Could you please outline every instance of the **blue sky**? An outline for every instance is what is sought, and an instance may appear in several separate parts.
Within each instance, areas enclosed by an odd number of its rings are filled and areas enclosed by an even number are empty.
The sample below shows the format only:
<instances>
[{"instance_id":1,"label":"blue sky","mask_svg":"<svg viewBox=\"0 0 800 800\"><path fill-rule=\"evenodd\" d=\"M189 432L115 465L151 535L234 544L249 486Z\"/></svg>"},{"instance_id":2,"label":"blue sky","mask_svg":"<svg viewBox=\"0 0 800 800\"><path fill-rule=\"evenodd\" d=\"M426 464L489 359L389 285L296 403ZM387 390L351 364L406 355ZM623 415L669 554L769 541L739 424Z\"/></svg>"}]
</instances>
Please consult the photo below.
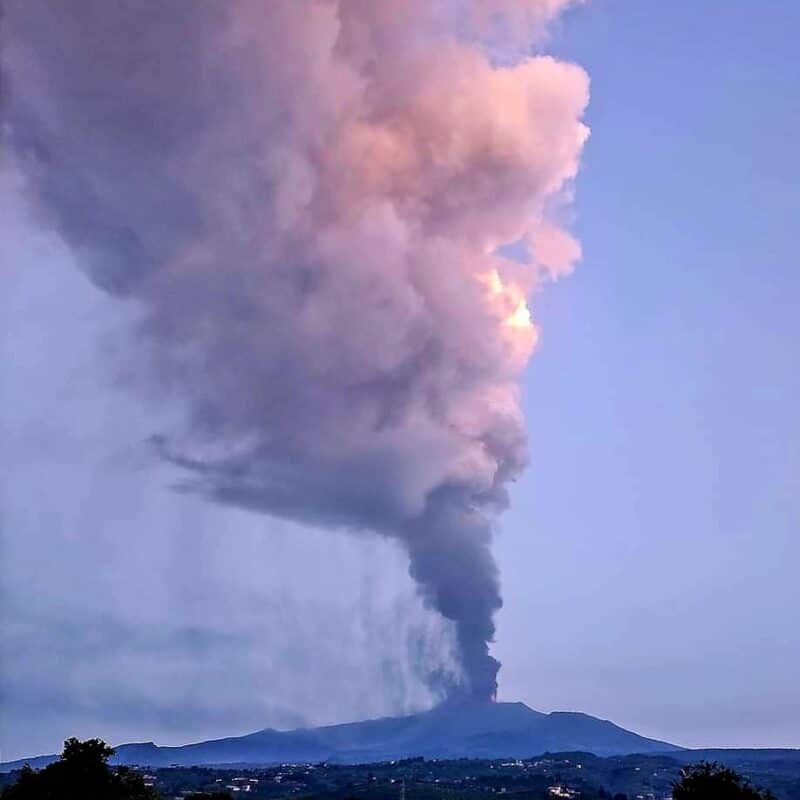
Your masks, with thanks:
<instances>
[{"instance_id":1,"label":"blue sky","mask_svg":"<svg viewBox=\"0 0 800 800\"><path fill-rule=\"evenodd\" d=\"M683 745L800 746L798 566L800 562L800 380L798 368L800 286L795 230L800 209L798 7L794 2L594 0L570 13L550 41L553 53L580 62L592 76L591 137L576 186L575 229L585 255L575 274L545 289L531 304L543 334L523 387L533 463L514 491L497 544L505 604L497 619L501 699L524 700L537 709L578 709ZM12 290L3 297L2 403L8 454L20 454L4 483L4 599L2 759L56 750L68 734L173 743L264 728L339 721L422 706L430 700L412 664L430 657L443 633L413 592L404 557L386 542L324 533L201 502L168 490L174 475L148 458L143 442L176 410L136 398L125 384L121 328L131 309L110 301L84 279L69 252L11 204L0 217Z\"/></svg>"},{"instance_id":2,"label":"blue sky","mask_svg":"<svg viewBox=\"0 0 800 800\"><path fill-rule=\"evenodd\" d=\"M792 2L666 3L597 1L569 16L554 48L585 65L594 82L588 119L593 130L577 186L577 231L584 248L584 262L573 275L534 300L534 313L543 329L542 344L528 371L525 390L534 465L516 488L499 547L508 603L501 616L499 650L505 657L503 695L522 695L533 704L584 709L686 744L799 745L800 715L797 563L800 559L800 373L798 369L800 278L796 243L800 174L796 137L800 120L800 68L794 35L800 15Z\"/></svg>"}]
</instances>

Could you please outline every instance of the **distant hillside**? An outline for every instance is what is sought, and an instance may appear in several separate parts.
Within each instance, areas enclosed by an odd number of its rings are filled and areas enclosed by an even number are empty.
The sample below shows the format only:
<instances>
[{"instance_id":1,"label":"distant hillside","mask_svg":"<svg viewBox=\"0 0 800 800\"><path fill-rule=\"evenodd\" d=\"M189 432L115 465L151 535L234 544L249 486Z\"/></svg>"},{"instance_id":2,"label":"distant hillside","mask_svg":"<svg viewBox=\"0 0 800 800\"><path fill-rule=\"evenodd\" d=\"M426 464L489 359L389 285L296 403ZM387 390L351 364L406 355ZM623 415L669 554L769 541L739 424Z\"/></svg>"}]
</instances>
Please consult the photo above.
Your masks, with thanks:
<instances>
[{"instance_id":1,"label":"distant hillside","mask_svg":"<svg viewBox=\"0 0 800 800\"><path fill-rule=\"evenodd\" d=\"M610 722L579 713L566 712L540 713L521 703L444 704L423 713L315 728L286 731L267 729L246 735L174 747L160 747L152 743L125 744L116 748L113 763L158 766L178 765L183 766L237 764L262 765L296 762L315 762L362 763L419 756L430 758L482 758L527 757L545 752L581 751L603 756L637 753L666 753L682 750L674 745L642 737ZM52 756L0 764L3 771L17 768L28 761L34 766L43 766Z\"/></svg>"}]
</instances>

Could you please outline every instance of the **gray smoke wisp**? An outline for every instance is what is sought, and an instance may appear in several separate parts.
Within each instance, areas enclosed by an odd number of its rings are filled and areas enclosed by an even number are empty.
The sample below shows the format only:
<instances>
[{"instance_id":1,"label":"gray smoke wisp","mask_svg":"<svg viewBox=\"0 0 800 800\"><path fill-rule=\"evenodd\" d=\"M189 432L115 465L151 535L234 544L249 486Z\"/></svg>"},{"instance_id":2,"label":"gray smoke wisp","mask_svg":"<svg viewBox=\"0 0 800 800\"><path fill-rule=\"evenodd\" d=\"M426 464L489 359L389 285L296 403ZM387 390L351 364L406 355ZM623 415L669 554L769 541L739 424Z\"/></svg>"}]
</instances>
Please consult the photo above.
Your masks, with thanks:
<instances>
[{"instance_id":1,"label":"gray smoke wisp","mask_svg":"<svg viewBox=\"0 0 800 800\"><path fill-rule=\"evenodd\" d=\"M140 310L137 340L153 382L188 408L185 427L157 440L162 454L183 468L184 487L219 502L332 527L373 532L398 540L408 552L411 573L428 605L453 622L464 675L448 693L487 699L495 693L498 663L488 652L501 599L497 568L490 549L494 516L507 504L507 486L527 464L518 380L537 337L525 300L539 282L570 270L580 248L558 224L588 131L581 122L589 87L582 69L531 51L547 24L569 4L568 0L173 0L159 4L133 0L6 0L3 23L3 132L44 224L61 234L95 285ZM497 248L516 241L529 255L527 264L505 258Z\"/></svg>"}]
</instances>

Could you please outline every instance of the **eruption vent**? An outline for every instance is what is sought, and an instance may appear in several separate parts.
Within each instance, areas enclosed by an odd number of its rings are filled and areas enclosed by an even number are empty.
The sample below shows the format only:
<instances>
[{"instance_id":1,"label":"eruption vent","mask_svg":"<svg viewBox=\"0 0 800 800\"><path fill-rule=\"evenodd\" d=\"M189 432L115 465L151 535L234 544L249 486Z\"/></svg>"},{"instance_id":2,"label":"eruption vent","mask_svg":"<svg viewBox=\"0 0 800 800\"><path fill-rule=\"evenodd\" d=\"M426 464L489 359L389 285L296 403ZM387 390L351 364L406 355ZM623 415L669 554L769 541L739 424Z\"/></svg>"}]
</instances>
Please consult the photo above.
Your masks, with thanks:
<instances>
[{"instance_id":1,"label":"eruption vent","mask_svg":"<svg viewBox=\"0 0 800 800\"><path fill-rule=\"evenodd\" d=\"M156 381L183 398L189 410L186 428L160 441L163 454L184 467L187 486L217 501L333 527L368 530L399 540L408 551L412 576L428 604L454 623L464 677L449 692L485 699L495 694L498 663L488 652L501 599L497 570L490 550L492 517L506 504L506 488L527 462L517 381L537 339L526 300L539 279L568 271L580 250L552 217L576 171L587 130L580 121L589 93L583 70L531 52L544 27L570 0L174 0L149 4L138 0L6 0L3 27L4 132L46 223L62 235L95 285L141 309L140 339ZM500 256L502 245L520 242L531 256L527 265Z\"/></svg>"}]
</instances>

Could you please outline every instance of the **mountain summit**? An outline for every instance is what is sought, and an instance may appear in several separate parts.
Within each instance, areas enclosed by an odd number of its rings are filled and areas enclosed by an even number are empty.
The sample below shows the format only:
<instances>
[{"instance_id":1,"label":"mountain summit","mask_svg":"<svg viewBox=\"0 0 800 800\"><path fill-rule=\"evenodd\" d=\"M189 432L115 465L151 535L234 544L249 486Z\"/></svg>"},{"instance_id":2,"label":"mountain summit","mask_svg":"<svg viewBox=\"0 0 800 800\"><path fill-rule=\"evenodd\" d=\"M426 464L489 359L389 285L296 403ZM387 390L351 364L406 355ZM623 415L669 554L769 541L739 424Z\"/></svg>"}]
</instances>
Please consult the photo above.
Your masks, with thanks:
<instances>
[{"instance_id":1,"label":"mountain summit","mask_svg":"<svg viewBox=\"0 0 800 800\"><path fill-rule=\"evenodd\" d=\"M677 746L637 735L614 724L582 713L568 712L540 713L520 702L442 704L429 711L409 715L312 728L283 731L267 729L246 735L174 747L160 747L152 743L122 745L116 748L113 763L154 766L246 764L255 765L294 762L321 762L362 763L421 756L431 758L483 758L528 757L546 752L583 751L602 756L677 751ZM23 760L1 766L6 770L22 764ZM36 758L34 766L42 766L42 760Z\"/></svg>"}]
</instances>

